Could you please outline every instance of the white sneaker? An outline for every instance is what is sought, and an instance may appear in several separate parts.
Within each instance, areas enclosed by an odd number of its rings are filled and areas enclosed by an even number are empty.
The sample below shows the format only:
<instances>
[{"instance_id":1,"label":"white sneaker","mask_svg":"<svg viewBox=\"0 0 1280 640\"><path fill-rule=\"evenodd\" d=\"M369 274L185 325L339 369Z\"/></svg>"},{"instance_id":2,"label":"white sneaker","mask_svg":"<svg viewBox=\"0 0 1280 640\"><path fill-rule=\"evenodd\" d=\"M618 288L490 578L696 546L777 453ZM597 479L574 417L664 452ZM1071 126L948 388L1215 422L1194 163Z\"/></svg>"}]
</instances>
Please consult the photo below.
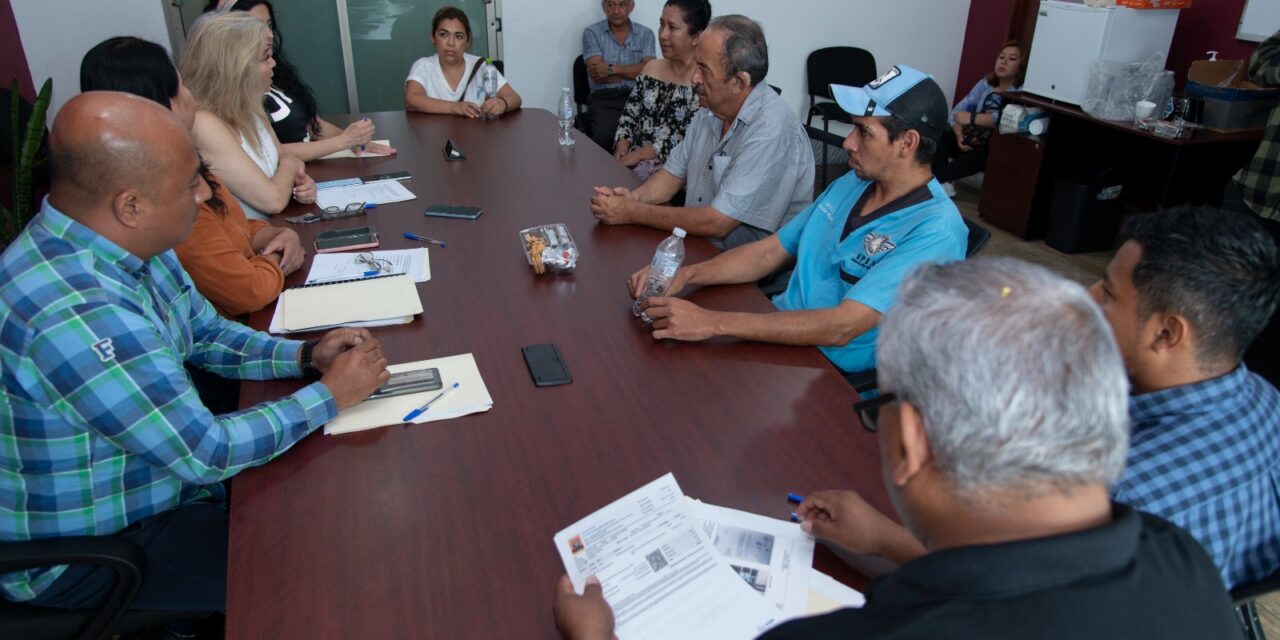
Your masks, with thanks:
<instances>
[{"instance_id":1,"label":"white sneaker","mask_svg":"<svg viewBox=\"0 0 1280 640\"><path fill-rule=\"evenodd\" d=\"M942 183L943 191L950 197L955 197L956 193L955 187L949 182L945 183Z\"/></svg>"}]
</instances>

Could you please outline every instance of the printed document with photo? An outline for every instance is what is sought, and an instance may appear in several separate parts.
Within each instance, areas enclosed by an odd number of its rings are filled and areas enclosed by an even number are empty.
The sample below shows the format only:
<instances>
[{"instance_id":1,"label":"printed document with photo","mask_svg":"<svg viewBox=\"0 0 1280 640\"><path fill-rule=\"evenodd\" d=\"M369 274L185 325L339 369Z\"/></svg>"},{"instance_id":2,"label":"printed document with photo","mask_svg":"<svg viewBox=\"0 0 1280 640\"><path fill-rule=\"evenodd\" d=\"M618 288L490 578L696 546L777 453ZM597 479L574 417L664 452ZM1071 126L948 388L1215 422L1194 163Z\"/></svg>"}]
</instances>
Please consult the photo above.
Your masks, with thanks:
<instances>
[{"instance_id":1,"label":"printed document with photo","mask_svg":"<svg viewBox=\"0 0 1280 640\"><path fill-rule=\"evenodd\" d=\"M602 583L604 596L613 609L618 640L662 639L743 640L753 638L776 622L778 613L734 572L714 548L670 472L554 535L554 542L571 581L580 594L588 576L595 575Z\"/></svg>"},{"instance_id":2,"label":"printed document with photo","mask_svg":"<svg viewBox=\"0 0 1280 640\"><path fill-rule=\"evenodd\" d=\"M806 615L810 587L810 579L815 543L813 538L801 530L798 524L741 511L707 504L689 498L695 514L716 549L741 578L778 610L780 620Z\"/></svg>"}]
</instances>

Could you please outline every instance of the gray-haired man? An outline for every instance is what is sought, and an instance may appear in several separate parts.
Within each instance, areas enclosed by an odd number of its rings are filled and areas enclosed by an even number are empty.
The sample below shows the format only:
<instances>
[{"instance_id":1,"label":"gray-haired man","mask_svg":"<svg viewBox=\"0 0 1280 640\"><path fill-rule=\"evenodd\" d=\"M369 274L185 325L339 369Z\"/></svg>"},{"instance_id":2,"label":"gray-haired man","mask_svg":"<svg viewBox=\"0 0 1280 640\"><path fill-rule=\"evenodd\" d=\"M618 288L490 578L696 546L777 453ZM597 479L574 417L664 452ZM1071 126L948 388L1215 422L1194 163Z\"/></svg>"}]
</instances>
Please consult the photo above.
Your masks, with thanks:
<instances>
[{"instance_id":1,"label":"gray-haired man","mask_svg":"<svg viewBox=\"0 0 1280 640\"><path fill-rule=\"evenodd\" d=\"M813 200L814 161L807 137L795 114L764 81L768 68L768 53L763 31L757 23L738 14L715 18L697 40L693 81L703 107L692 119L684 140L672 151L664 167L636 189L597 187L591 202L592 215L605 224L637 224L668 230L678 226L695 235L707 236L722 250L767 237ZM688 190L683 207L663 206L683 188Z\"/></svg>"},{"instance_id":2,"label":"gray-haired man","mask_svg":"<svg viewBox=\"0 0 1280 640\"><path fill-rule=\"evenodd\" d=\"M806 638L1225 638L1240 635L1232 610L1211 560L1189 535L1164 521L1109 501L1107 488L1122 472L1127 446L1127 378L1107 322L1084 289L1041 268L1010 259L981 259L921 267L900 286L900 300L884 318L879 338L879 398L856 405L864 427L877 432L884 480L905 528L876 511L852 491L812 492L797 510L806 531L853 552L884 556L902 565L869 585L866 607L786 623L764 634L767 639ZM598 583L577 597L562 578L555 607L558 627L571 639L608 638L613 626Z\"/></svg>"}]
</instances>

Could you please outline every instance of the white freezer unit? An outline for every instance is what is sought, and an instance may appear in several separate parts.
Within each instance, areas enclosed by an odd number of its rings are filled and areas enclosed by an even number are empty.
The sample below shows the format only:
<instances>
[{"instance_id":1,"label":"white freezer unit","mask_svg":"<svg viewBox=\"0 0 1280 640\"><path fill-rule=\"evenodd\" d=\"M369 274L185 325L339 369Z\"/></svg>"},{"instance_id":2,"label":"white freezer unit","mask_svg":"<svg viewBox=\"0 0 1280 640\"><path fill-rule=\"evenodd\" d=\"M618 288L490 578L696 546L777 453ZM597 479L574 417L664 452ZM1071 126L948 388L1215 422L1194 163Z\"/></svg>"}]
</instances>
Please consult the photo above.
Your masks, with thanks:
<instances>
[{"instance_id":1,"label":"white freezer unit","mask_svg":"<svg viewBox=\"0 0 1280 640\"><path fill-rule=\"evenodd\" d=\"M1043 0L1040 5L1023 89L1037 95L1078 105L1084 100L1091 65L1098 59L1125 62L1142 62L1157 53L1167 58L1179 13L1177 9L1092 8L1083 4L1059 0Z\"/></svg>"}]
</instances>

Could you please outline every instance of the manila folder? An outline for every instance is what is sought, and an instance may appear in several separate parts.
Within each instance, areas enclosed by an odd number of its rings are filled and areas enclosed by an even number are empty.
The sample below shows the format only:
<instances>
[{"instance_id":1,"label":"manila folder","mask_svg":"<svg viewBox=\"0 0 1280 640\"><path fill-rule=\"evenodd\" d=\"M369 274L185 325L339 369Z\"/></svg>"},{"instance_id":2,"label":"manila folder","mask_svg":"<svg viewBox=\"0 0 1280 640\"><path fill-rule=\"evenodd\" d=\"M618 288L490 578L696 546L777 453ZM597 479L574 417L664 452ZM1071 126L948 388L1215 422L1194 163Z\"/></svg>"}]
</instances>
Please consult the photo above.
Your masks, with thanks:
<instances>
[{"instance_id":1,"label":"manila folder","mask_svg":"<svg viewBox=\"0 0 1280 640\"><path fill-rule=\"evenodd\" d=\"M411 275L397 274L389 276L368 278L304 286L285 290L278 301L282 308L282 323L286 331L300 331L317 327L323 327L417 315L423 310L416 286Z\"/></svg>"}]
</instances>

